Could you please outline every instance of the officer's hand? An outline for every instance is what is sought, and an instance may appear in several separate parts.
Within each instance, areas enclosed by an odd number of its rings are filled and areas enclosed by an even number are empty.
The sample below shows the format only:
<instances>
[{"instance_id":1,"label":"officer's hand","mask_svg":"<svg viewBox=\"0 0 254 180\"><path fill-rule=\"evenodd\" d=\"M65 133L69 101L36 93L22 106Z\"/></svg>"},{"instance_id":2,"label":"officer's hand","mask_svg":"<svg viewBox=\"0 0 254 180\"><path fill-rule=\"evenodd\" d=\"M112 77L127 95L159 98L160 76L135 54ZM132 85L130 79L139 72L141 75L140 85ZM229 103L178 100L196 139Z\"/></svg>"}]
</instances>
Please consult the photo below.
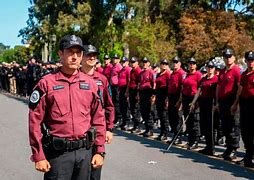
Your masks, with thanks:
<instances>
[{"instance_id":1,"label":"officer's hand","mask_svg":"<svg viewBox=\"0 0 254 180\"><path fill-rule=\"evenodd\" d=\"M180 111L182 107L181 104L182 104L180 100L176 103L176 106L175 104L176 110L177 108L179 112Z\"/></svg>"},{"instance_id":2,"label":"officer's hand","mask_svg":"<svg viewBox=\"0 0 254 180\"><path fill-rule=\"evenodd\" d=\"M231 109L231 115L234 115L237 109L237 104L234 103L231 107L230 111Z\"/></svg>"},{"instance_id":3,"label":"officer's hand","mask_svg":"<svg viewBox=\"0 0 254 180\"><path fill-rule=\"evenodd\" d=\"M113 133L109 131L106 131L106 143L109 144L112 142L113 137Z\"/></svg>"},{"instance_id":4,"label":"officer's hand","mask_svg":"<svg viewBox=\"0 0 254 180\"><path fill-rule=\"evenodd\" d=\"M99 154L95 154L92 159L91 165L92 163L93 168L98 168L102 167L104 161L104 157L103 157Z\"/></svg>"},{"instance_id":5,"label":"officer's hand","mask_svg":"<svg viewBox=\"0 0 254 180\"><path fill-rule=\"evenodd\" d=\"M217 104L213 106L213 111L215 112L219 112L219 105Z\"/></svg>"},{"instance_id":6,"label":"officer's hand","mask_svg":"<svg viewBox=\"0 0 254 180\"><path fill-rule=\"evenodd\" d=\"M152 105L155 104L156 96L154 95L152 95L150 100Z\"/></svg>"},{"instance_id":7,"label":"officer's hand","mask_svg":"<svg viewBox=\"0 0 254 180\"><path fill-rule=\"evenodd\" d=\"M51 167L49 162L46 160L40 160L42 161L35 162L35 169L39 171L44 172L44 173L49 171Z\"/></svg>"},{"instance_id":8,"label":"officer's hand","mask_svg":"<svg viewBox=\"0 0 254 180\"><path fill-rule=\"evenodd\" d=\"M138 94L136 97L137 102L139 103L140 98Z\"/></svg>"}]
</instances>

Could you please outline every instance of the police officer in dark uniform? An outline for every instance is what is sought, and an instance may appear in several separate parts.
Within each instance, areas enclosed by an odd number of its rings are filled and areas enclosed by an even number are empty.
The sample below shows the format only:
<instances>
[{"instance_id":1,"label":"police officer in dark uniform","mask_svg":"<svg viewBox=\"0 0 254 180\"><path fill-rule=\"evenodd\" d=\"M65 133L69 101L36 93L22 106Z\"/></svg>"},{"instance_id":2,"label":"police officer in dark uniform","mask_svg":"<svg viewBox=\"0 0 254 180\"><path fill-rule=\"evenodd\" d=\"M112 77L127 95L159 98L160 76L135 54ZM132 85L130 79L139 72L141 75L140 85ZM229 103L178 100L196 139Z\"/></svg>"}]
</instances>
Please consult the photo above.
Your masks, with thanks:
<instances>
[{"instance_id":1,"label":"police officer in dark uniform","mask_svg":"<svg viewBox=\"0 0 254 180\"><path fill-rule=\"evenodd\" d=\"M186 73L181 67L181 59L177 56L173 58L173 71L171 74L167 84L168 92L168 117L171 130L175 136L179 130L180 121L178 111L179 113L179 108L180 96L181 92L182 82L186 75ZM175 144L180 144L182 143L180 138L178 136L175 141ZM167 142L170 143L171 143L171 141Z\"/></svg>"},{"instance_id":2,"label":"police officer in dark uniform","mask_svg":"<svg viewBox=\"0 0 254 180\"><path fill-rule=\"evenodd\" d=\"M79 71L80 63L82 59L83 51L83 47L82 40L78 37L74 35L68 35L63 37L60 42L60 46L58 54L63 65L58 71L47 75L42 78L35 87L29 99L29 133L30 143L32 150L32 155L31 159L35 162L35 168L39 171L45 172L44 179L77 179L90 179L91 167L98 168L102 166L105 149L104 145L105 141L105 124L104 115L99 97L97 94L98 88L95 82L89 77ZM92 147L96 150L92 156Z\"/></svg>"},{"instance_id":3,"label":"police officer in dark uniform","mask_svg":"<svg viewBox=\"0 0 254 180\"><path fill-rule=\"evenodd\" d=\"M108 81L106 77L100 73L96 71L96 68L97 56L99 53L96 48L92 45L85 45L84 48L84 55L83 57L81 71L87 75L94 79L94 80L98 86L99 90L98 93L101 99L105 116L106 124L106 141L109 145L112 141L113 137L113 133L112 133L114 125L114 106L112 100L110 96L108 85L109 87L109 85ZM91 179L92 180L99 180L101 177L101 168L92 168Z\"/></svg>"},{"instance_id":4,"label":"police officer in dark uniform","mask_svg":"<svg viewBox=\"0 0 254 180\"><path fill-rule=\"evenodd\" d=\"M194 97L197 92L198 88L201 78L202 74L197 70L197 62L193 57L188 60L189 67L189 71L186 76L187 77L183 80L182 91L182 102L184 117L187 117L189 113L189 117L186 123L186 128L188 135L188 144L186 144L187 148L190 149L194 149L198 148L198 142L200 134L200 131L199 122L198 118L194 116L194 112L195 108L191 110L191 107L195 107L196 106L192 105Z\"/></svg>"},{"instance_id":5,"label":"police officer in dark uniform","mask_svg":"<svg viewBox=\"0 0 254 180\"><path fill-rule=\"evenodd\" d=\"M150 62L148 58L144 57L142 61L143 65L143 68L139 76L139 93L138 98L139 96L140 107L141 115L145 124L145 131L141 134L145 137L148 137L153 136L153 121L151 117L151 102L155 100L155 90L156 84L155 80L156 80L153 72L151 68L150 67Z\"/></svg>"},{"instance_id":6,"label":"police officer in dark uniform","mask_svg":"<svg viewBox=\"0 0 254 180\"><path fill-rule=\"evenodd\" d=\"M162 59L160 63L160 71L157 75L156 80L156 98L155 102L159 119L160 121L160 133L158 137L156 139L160 141L163 140L167 140L167 138L169 134L169 122L167 116L167 109L166 105L167 93L167 84L168 80L170 77L170 73L168 69L168 63L167 59Z\"/></svg>"},{"instance_id":7,"label":"police officer in dark uniform","mask_svg":"<svg viewBox=\"0 0 254 180\"><path fill-rule=\"evenodd\" d=\"M254 167L254 163L252 161L254 153L254 130L253 132L254 123L252 118L250 118L250 112L254 112L254 51L249 51L245 53L245 59L247 63L247 69L241 76L241 82L240 86L241 90L239 93L240 97L239 103L240 107L240 118L241 132L242 138L246 152L243 159L239 162L237 163L242 163L245 167L249 167L253 168Z\"/></svg>"},{"instance_id":8,"label":"police officer in dark uniform","mask_svg":"<svg viewBox=\"0 0 254 180\"><path fill-rule=\"evenodd\" d=\"M199 97L198 102L198 103L200 110L200 129L202 133L205 137L206 143L206 147L198 152L208 155L213 155L214 153L214 141L213 132L214 134L213 127L213 107L215 103L216 85L217 87L218 77L214 74L215 72L215 67L214 63L210 61L207 65L207 75L201 79L199 89L196 95Z\"/></svg>"},{"instance_id":9,"label":"police officer in dark uniform","mask_svg":"<svg viewBox=\"0 0 254 180\"><path fill-rule=\"evenodd\" d=\"M139 124L138 105L137 97L138 91L138 85L139 75L141 71L141 69L138 63L138 61L136 57L132 57L130 60L130 65L132 69L131 68L130 75L130 79L129 83L127 87L126 93L129 98L130 112L132 116L133 126L134 127L129 130L132 132L140 133Z\"/></svg>"},{"instance_id":10,"label":"police officer in dark uniform","mask_svg":"<svg viewBox=\"0 0 254 180\"><path fill-rule=\"evenodd\" d=\"M220 117L222 121L222 125L223 133L226 138L226 149L221 156L226 160L230 161L236 158L236 151L239 147L240 135L239 121L235 117L235 111L236 113L238 103L237 92L239 89L241 75L240 74L240 69L235 63L235 58L233 50L228 48L223 51L223 55L226 66L223 70L220 71L216 93L216 105L219 109Z\"/></svg>"}]
</instances>

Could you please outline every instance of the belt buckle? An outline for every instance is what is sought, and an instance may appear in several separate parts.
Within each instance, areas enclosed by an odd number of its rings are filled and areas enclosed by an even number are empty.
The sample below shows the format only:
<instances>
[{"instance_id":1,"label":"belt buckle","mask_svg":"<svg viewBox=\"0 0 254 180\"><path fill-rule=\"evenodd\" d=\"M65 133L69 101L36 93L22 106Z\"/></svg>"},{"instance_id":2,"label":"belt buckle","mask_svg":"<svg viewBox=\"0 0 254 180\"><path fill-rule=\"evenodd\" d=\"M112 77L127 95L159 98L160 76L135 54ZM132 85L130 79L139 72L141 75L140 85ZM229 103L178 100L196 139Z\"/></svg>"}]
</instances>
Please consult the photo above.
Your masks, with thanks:
<instances>
[{"instance_id":1,"label":"belt buckle","mask_svg":"<svg viewBox=\"0 0 254 180\"><path fill-rule=\"evenodd\" d=\"M71 141L70 144L72 151L74 149L78 149L79 147L79 141Z\"/></svg>"}]
</instances>

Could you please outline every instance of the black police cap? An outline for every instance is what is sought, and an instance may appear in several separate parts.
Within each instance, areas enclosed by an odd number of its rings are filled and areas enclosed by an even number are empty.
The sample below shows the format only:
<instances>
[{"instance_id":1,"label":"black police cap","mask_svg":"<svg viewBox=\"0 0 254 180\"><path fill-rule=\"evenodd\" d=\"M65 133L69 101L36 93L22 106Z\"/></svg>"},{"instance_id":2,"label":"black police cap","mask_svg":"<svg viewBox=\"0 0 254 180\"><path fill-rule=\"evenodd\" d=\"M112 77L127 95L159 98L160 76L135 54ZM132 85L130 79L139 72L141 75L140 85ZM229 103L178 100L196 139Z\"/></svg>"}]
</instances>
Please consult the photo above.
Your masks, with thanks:
<instances>
[{"instance_id":1,"label":"black police cap","mask_svg":"<svg viewBox=\"0 0 254 180\"><path fill-rule=\"evenodd\" d=\"M229 56L233 56L234 55L234 51L232 49L228 48L227 48L223 51L223 55L224 57Z\"/></svg>"},{"instance_id":2,"label":"black police cap","mask_svg":"<svg viewBox=\"0 0 254 180\"><path fill-rule=\"evenodd\" d=\"M110 59L109 55L107 53L104 57L104 59Z\"/></svg>"},{"instance_id":3,"label":"black police cap","mask_svg":"<svg viewBox=\"0 0 254 180\"><path fill-rule=\"evenodd\" d=\"M157 63L155 63L151 66L154 68L159 67Z\"/></svg>"},{"instance_id":4,"label":"black police cap","mask_svg":"<svg viewBox=\"0 0 254 180\"><path fill-rule=\"evenodd\" d=\"M130 60L131 63L135 63L137 60L137 58L136 57L132 57Z\"/></svg>"},{"instance_id":5,"label":"black police cap","mask_svg":"<svg viewBox=\"0 0 254 180\"><path fill-rule=\"evenodd\" d=\"M195 63L196 65L197 62L195 58L192 57L188 59L188 63Z\"/></svg>"},{"instance_id":6,"label":"black police cap","mask_svg":"<svg viewBox=\"0 0 254 180\"><path fill-rule=\"evenodd\" d=\"M215 64L211 61L209 61L207 65L209 67L215 67Z\"/></svg>"},{"instance_id":7,"label":"black police cap","mask_svg":"<svg viewBox=\"0 0 254 180\"><path fill-rule=\"evenodd\" d=\"M119 59L120 58L118 54L114 54L113 58L115 59Z\"/></svg>"},{"instance_id":8,"label":"black police cap","mask_svg":"<svg viewBox=\"0 0 254 180\"><path fill-rule=\"evenodd\" d=\"M254 52L253 51L249 51L245 53L245 58L247 61L250 60L254 60Z\"/></svg>"},{"instance_id":9,"label":"black police cap","mask_svg":"<svg viewBox=\"0 0 254 180\"><path fill-rule=\"evenodd\" d=\"M96 47L92 45L85 45L84 48L84 53L87 55L92 53L97 54L99 53Z\"/></svg>"},{"instance_id":10,"label":"black police cap","mask_svg":"<svg viewBox=\"0 0 254 180\"><path fill-rule=\"evenodd\" d=\"M83 50L84 50L83 43L80 37L79 37L75 35L67 35L63 37L60 41L60 50L67 49L73 47L78 47L82 49Z\"/></svg>"},{"instance_id":11,"label":"black police cap","mask_svg":"<svg viewBox=\"0 0 254 180\"><path fill-rule=\"evenodd\" d=\"M168 63L167 59L162 59L160 62L160 64L168 64Z\"/></svg>"},{"instance_id":12,"label":"black police cap","mask_svg":"<svg viewBox=\"0 0 254 180\"><path fill-rule=\"evenodd\" d=\"M124 56L125 57L122 57L121 61L124 62L129 61L129 59L128 58Z\"/></svg>"},{"instance_id":13,"label":"black police cap","mask_svg":"<svg viewBox=\"0 0 254 180\"><path fill-rule=\"evenodd\" d=\"M181 59L177 56L176 55L173 59L172 58L173 62L181 62Z\"/></svg>"},{"instance_id":14,"label":"black police cap","mask_svg":"<svg viewBox=\"0 0 254 180\"><path fill-rule=\"evenodd\" d=\"M207 70L205 66L203 66L200 68L200 72L205 73L207 73Z\"/></svg>"},{"instance_id":15,"label":"black police cap","mask_svg":"<svg viewBox=\"0 0 254 180\"><path fill-rule=\"evenodd\" d=\"M142 62L150 62L148 58L146 57L145 56L142 60Z\"/></svg>"}]
</instances>

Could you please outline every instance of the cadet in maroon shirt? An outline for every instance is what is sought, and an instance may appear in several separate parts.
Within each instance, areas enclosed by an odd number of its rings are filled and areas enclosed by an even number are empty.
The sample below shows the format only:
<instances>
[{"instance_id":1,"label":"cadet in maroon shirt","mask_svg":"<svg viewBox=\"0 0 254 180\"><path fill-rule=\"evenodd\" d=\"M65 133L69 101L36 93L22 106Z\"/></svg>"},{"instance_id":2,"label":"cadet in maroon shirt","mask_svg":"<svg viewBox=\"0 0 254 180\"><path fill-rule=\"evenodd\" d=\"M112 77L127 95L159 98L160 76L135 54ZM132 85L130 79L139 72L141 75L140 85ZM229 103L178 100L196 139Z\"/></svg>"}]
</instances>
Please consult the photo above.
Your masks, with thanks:
<instances>
[{"instance_id":1,"label":"cadet in maroon shirt","mask_svg":"<svg viewBox=\"0 0 254 180\"><path fill-rule=\"evenodd\" d=\"M123 68L120 70L118 78L118 82L119 96L119 102L120 110L122 117L122 122L120 126L121 129L123 130L127 130L126 125L127 120L128 104L126 93L128 83L129 85L130 77L130 73L131 69L129 66L129 62L128 58L124 57L123 57L121 61L121 63Z\"/></svg>"},{"instance_id":2,"label":"cadet in maroon shirt","mask_svg":"<svg viewBox=\"0 0 254 180\"><path fill-rule=\"evenodd\" d=\"M101 63L99 59L97 59L96 62L95 70L100 73L103 74L103 70L105 70L101 67Z\"/></svg>"},{"instance_id":3,"label":"cadet in maroon shirt","mask_svg":"<svg viewBox=\"0 0 254 180\"><path fill-rule=\"evenodd\" d=\"M112 67L114 65L111 64L111 60L109 56L110 55L105 55L104 57L105 65L103 69L103 70L102 74L105 75L109 82L110 82L110 79Z\"/></svg>"},{"instance_id":4,"label":"cadet in maroon shirt","mask_svg":"<svg viewBox=\"0 0 254 180\"><path fill-rule=\"evenodd\" d=\"M168 94L168 117L170 126L174 135L175 136L179 130L179 115L178 113L179 109L178 102L180 102L180 97L182 84L183 78L187 77L186 76L186 72L181 68L181 59L177 56L173 58L173 70L172 74L171 74L167 84ZM175 141L175 144L180 144L182 143L180 138L178 136ZM167 142L170 144L171 142L172 141Z\"/></svg>"},{"instance_id":5,"label":"cadet in maroon shirt","mask_svg":"<svg viewBox=\"0 0 254 180\"><path fill-rule=\"evenodd\" d=\"M138 63L138 61L136 57L132 57L130 61L130 65L132 69L131 68L130 75L130 79L129 84L127 87L127 91L126 93L129 98L130 111L132 116L132 120L134 124L130 131L133 132L139 133L140 131L139 127L138 112L138 103L137 99L138 87L139 75L141 71L141 69Z\"/></svg>"},{"instance_id":6,"label":"cadet in maroon shirt","mask_svg":"<svg viewBox=\"0 0 254 180\"><path fill-rule=\"evenodd\" d=\"M207 75L201 79L199 88L197 93L196 96L199 97L198 102L200 110L200 126L201 134L205 136L206 143L206 147L198 152L208 155L212 155L214 154L214 150L213 125L213 117L212 119L213 108L215 101L216 88L218 81L218 76L215 75L215 67L214 63L210 61L207 65Z\"/></svg>"},{"instance_id":7,"label":"cadet in maroon shirt","mask_svg":"<svg viewBox=\"0 0 254 180\"><path fill-rule=\"evenodd\" d=\"M110 95L108 86L109 86L107 78L103 75L95 71L96 57L97 59L98 52L96 48L92 45L87 45L89 46L84 46L85 50L84 51L84 55L83 57L81 70L86 74L92 78L93 78L96 83L98 86L99 90L98 92L102 102L103 108L105 114L106 124L106 141L109 145L111 143L113 136L112 132L114 124L113 125L114 117L114 106L111 98ZM99 180L101 177L101 168L93 168L91 174L91 180Z\"/></svg>"},{"instance_id":8,"label":"cadet in maroon shirt","mask_svg":"<svg viewBox=\"0 0 254 180\"><path fill-rule=\"evenodd\" d=\"M156 101L155 99L157 111L160 122L160 133L158 137L156 139L160 141L163 140L167 140L167 138L169 134L169 122L167 116L166 97L167 99L167 84L169 77L170 79L170 74L168 65L168 61L166 59L162 59L160 63L160 71L157 75L156 80Z\"/></svg>"},{"instance_id":9,"label":"cadet in maroon shirt","mask_svg":"<svg viewBox=\"0 0 254 180\"><path fill-rule=\"evenodd\" d=\"M235 57L232 49L227 48L223 52L223 56L225 61L226 67L220 71L218 83L216 91L216 102L218 108L219 106L219 111L222 122L222 126L223 132L226 138L226 149L222 155L223 158L230 161L236 158L236 151L239 146L240 135L239 122L235 118L235 114L237 107L238 102L237 93L239 89L240 79L240 69L235 63Z\"/></svg>"},{"instance_id":10,"label":"cadet in maroon shirt","mask_svg":"<svg viewBox=\"0 0 254 180\"><path fill-rule=\"evenodd\" d=\"M97 92L98 88L92 79L84 74L79 72L79 68L83 53L83 47L82 40L78 37L74 35L66 35L60 42L59 55L63 66L56 72L45 76L39 81L29 99L29 133L30 143L32 150L32 159L35 163L35 168L40 171L45 172L44 179L58 179L61 177L64 179L72 179L73 176L79 179L90 179L91 166L98 168L102 166L103 162L103 157L105 150L104 146L105 140L105 123L104 116ZM92 158L92 147L90 149L88 137L91 137L90 134L94 134L91 127L95 127L97 132L94 143L95 153ZM76 166L78 162L79 166ZM90 131L88 136L88 131Z\"/></svg>"},{"instance_id":11,"label":"cadet in maroon shirt","mask_svg":"<svg viewBox=\"0 0 254 180\"><path fill-rule=\"evenodd\" d=\"M182 102L184 117L187 117L188 113L189 117L186 123L186 128L188 135L188 141L187 148L190 149L194 149L198 148L198 142L200 134L199 129L199 121L194 115L194 110L190 109L190 105L192 102L194 98L194 96L197 92L201 78L202 74L198 71L195 69L197 68L196 61L193 57L188 60L189 66L189 71L186 76L187 77L183 80L182 91Z\"/></svg>"},{"instance_id":12,"label":"cadet in maroon shirt","mask_svg":"<svg viewBox=\"0 0 254 180\"><path fill-rule=\"evenodd\" d=\"M152 98L154 98L156 84L155 83L155 77L153 72L150 68L150 60L149 62L148 58L144 57L142 61L143 65L143 69L140 74L139 79L139 93L140 107L141 115L143 119L145 122L145 126L146 130L141 134L145 137L148 137L153 136L153 122L151 118L151 102Z\"/></svg>"},{"instance_id":13,"label":"cadet in maroon shirt","mask_svg":"<svg viewBox=\"0 0 254 180\"><path fill-rule=\"evenodd\" d=\"M253 168L254 166L253 161L252 163L254 151L254 133L253 129L254 125L253 118L249 116L251 112L254 112L254 51L249 51L245 53L245 58L248 67L246 71L242 74L241 78L240 89L241 87L239 104L240 106L240 121L242 138L246 152L242 161L238 162L241 163L246 167L250 167Z\"/></svg>"},{"instance_id":14,"label":"cadet in maroon shirt","mask_svg":"<svg viewBox=\"0 0 254 180\"><path fill-rule=\"evenodd\" d=\"M121 118L120 108L119 105L119 96L118 83L119 73L122 68L122 65L120 63L120 58L116 53L113 58L113 66L111 70L110 78L110 82L112 94L112 98L115 108L115 118L114 123L116 124Z\"/></svg>"}]
</instances>

